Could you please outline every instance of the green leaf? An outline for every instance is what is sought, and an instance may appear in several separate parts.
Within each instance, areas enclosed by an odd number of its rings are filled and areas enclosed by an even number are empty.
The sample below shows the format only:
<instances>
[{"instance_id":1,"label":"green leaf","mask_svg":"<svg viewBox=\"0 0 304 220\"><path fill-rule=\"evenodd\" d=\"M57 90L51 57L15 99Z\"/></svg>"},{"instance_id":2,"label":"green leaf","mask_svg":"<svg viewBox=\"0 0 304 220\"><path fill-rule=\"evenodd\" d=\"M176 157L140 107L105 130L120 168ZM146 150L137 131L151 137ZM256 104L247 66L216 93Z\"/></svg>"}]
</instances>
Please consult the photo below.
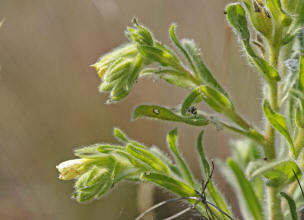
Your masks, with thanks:
<instances>
[{"instance_id":1,"label":"green leaf","mask_svg":"<svg viewBox=\"0 0 304 220\"><path fill-rule=\"evenodd\" d=\"M212 180L210 178L208 185L207 184L208 191L210 195L218 207L229 215L232 216L232 213L231 213L227 204L223 196L216 186L214 184ZM203 175L205 180L207 180L210 174L210 166L206 157L204 150L202 141L203 137L203 129L199 134L197 139L197 143L196 148L200 158L201 162L201 166L203 170Z\"/></svg>"},{"instance_id":2,"label":"green leaf","mask_svg":"<svg viewBox=\"0 0 304 220\"><path fill-rule=\"evenodd\" d=\"M304 92L303 92L298 89L291 89L290 92L294 97L300 99L302 103L303 101L304 103Z\"/></svg>"},{"instance_id":3,"label":"green leaf","mask_svg":"<svg viewBox=\"0 0 304 220\"><path fill-rule=\"evenodd\" d=\"M280 195L286 199L289 205L291 215L292 219L293 220L298 220L298 217L296 207L295 201L287 194L284 192L280 192Z\"/></svg>"},{"instance_id":4,"label":"green leaf","mask_svg":"<svg viewBox=\"0 0 304 220\"><path fill-rule=\"evenodd\" d=\"M190 56L198 74L199 74L199 78L202 79L204 84L209 86L220 92L224 95L229 99L229 96L222 86L220 85L209 70L204 63L200 54L200 50L199 49L193 40L186 39L182 39L182 44L183 46Z\"/></svg>"},{"instance_id":5,"label":"green leaf","mask_svg":"<svg viewBox=\"0 0 304 220\"><path fill-rule=\"evenodd\" d=\"M195 181L191 171L190 170L187 164L180 154L177 147L177 130L176 128L172 130L171 130L168 135L167 138L168 145L181 171L183 177L189 185L193 186L194 188L195 184Z\"/></svg>"},{"instance_id":6,"label":"green leaf","mask_svg":"<svg viewBox=\"0 0 304 220\"><path fill-rule=\"evenodd\" d=\"M251 22L255 29L265 36L268 40L269 39L271 38L272 30L272 21L270 17L269 13L266 8L263 7L255 1L249 0L242 0L242 1L247 9L250 17Z\"/></svg>"},{"instance_id":7,"label":"green leaf","mask_svg":"<svg viewBox=\"0 0 304 220\"><path fill-rule=\"evenodd\" d=\"M99 146L98 146L97 150L102 153L108 155L112 155L116 157L116 155L118 155L128 160L135 167L142 170L150 170L151 168L150 166L137 159L130 154L126 151L126 148L118 147L114 145L101 145Z\"/></svg>"},{"instance_id":8,"label":"green leaf","mask_svg":"<svg viewBox=\"0 0 304 220\"><path fill-rule=\"evenodd\" d=\"M293 169L298 175L302 174L299 168L295 162L291 160L280 160L278 161L267 162L265 161L259 161L251 162L248 166L246 172L247 176L251 179L258 177L256 176L264 175L268 180L267 184L271 186L279 186L283 184L287 184L292 182L296 179L293 173Z\"/></svg>"},{"instance_id":9,"label":"green leaf","mask_svg":"<svg viewBox=\"0 0 304 220\"><path fill-rule=\"evenodd\" d=\"M197 76L199 75L197 70L193 62L192 56L190 52L185 49L176 36L175 32L176 26L175 24L172 24L169 30L169 35L171 39L174 44L181 52L185 57L189 63L191 67Z\"/></svg>"},{"instance_id":10,"label":"green leaf","mask_svg":"<svg viewBox=\"0 0 304 220\"><path fill-rule=\"evenodd\" d=\"M252 140L248 139L236 139L238 140L234 140L230 141L230 145L232 146L232 156L234 160L238 163L240 167L244 168L248 165L250 161L254 161L261 158L261 154L258 148L258 147Z\"/></svg>"},{"instance_id":11,"label":"green leaf","mask_svg":"<svg viewBox=\"0 0 304 220\"><path fill-rule=\"evenodd\" d=\"M123 131L118 128L114 128L114 132L113 130L114 135L117 139L123 143L128 143L130 142L128 137Z\"/></svg>"},{"instance_id":12,"label":"green leaf","mask_svg":"<svg viewBox=\"0 0 304 220\"><path fill-rule=\"evenodd\" d=\"M133 113L133 119L142 118L140 117L145 117L164 120L176 122L182 122L190 125L199 126L204 126L208 124L208 120L202 115L198 115L191 117L185 117L172 112L172 111L164 107L159 106L155 105L141 105L137 107L136 108Z\"/></svg>"},{"instance_id":13,"label":"green leaf","mask_svg":"<svg viewBox=\"0 0 304 220\"><path fill-rule=\"evenodd\" d=\"M181 177L182 177L182 175L178 167L174 164L173 163L168 157L169 156L166 156L164 152L161 151L158 147L154 146L153 145L150 149L150 151L154 154L165 163L176 176Z\"/></svg>"},{"instance_id":14,"label":"green leaf","mask_svg":"<svg viewBox=\"0 0 304 220\"><path fill-rule=\"evenodd\" d=\"M273 81L278 81L280 80L280 76L276 70L269 64L263 59L256 55L256 54L250 45L250 33L248 28L245 10L244 11L243 7L238 3L234 4L229 4L226 9L227 13L227 18L229 22L233 27L242 40L245 48L249 57L249 60L253 62L256 66L263 74L264 77L269 83Z\"/></svg>"},{"instance_id":15,"label":"green leaf","mask_svg":"<svg viewBox=\"0 0 304 220\"><path fill-rule=\"evenodd\" d=\"M170 173L169 169L165 163L160 159L152 153L146 149L132 145L133 144L128 144L126 148L127 152L133 156L134 157L143 162L156 171L165 173L169 174Z\"/></svg>"},{"instance_id":16,"label":"green leaf","mask_svg":"<svg viewBox=\"0 0 304 220\"><path fill-rule=\"evenodd\" d=\"M193 102L197 102L201 100L204 100L211 108L217 112L223 113L234 109L233 105L227 97L218 91L208 86L203 85L198 87L190 93L188 97L187 97L182 105L182 113L185 114L186 110L190 107Z\"/></svg>"},{"instance_id":17,"label":"green leaf","mask_svg":"<svg viewBox=\"0 0 304 220\"><path fill-rule=\"evenodd\" d=\"M286 76L284 80L280 86L279 90L280 92L280 96L279 100L280 100L279 106L282 106L287 99L288 99L290 90L293 88L296 83L298 77L299 67L299 57L297 54L296 56L289 59L284 62L286 67L288 71L288 75Z\"/></svg>"},{"instance_id":18,"label":"green leaf","mask_svg":"<svg viewBox=\"0 0 304 220\"><path fill-rule=\"evenodd\" d=\"M273 127L278 131L285 137L289 144L293 155L295 156L295 154L293 142L289 133L286 120L283 115L280 114L273 111L268 101L266 99L263 106L264 112L267 118Z\"/></svg>"},{"instance_id":19,"label":"green leaf","mask_svg":"<svg viewBox=\"0 0 304 220\"><path fill-rule=\"evenodd\" d=\"M181 181L164 174L150 172L146 172L141 176L142 180L152 182L176 194L182 197L195 196L197 196L196 192L189 186Z\"/></svg>"},{"instance_id":20,"label":"green leaf","mask_svg":"<svg viewBox=\"0 0 304 220\"><path fill-rule=\"evenodd\" d=\"M198 103L202 101L203 100L203 96L202 98L201 94L198 89L196 89L192 91L183 102L182 105L181 109L181 113L182 115L186 115L188 110L194 103Z\"/></svg>"},{"instance_id":21,"label":"green leaf","mask_svg":"<svg viewBox=\"0 0 304 220\"><path fill-rule=\"evenodd\" d=\"M196 148L199 155L201 161L201 165L203 169L203 174L205 179L207 179L209 176L211 171L210 170L210 166L205 154L202 141L204 132L203 129L199 134L198 138L197 139L197 143Z\"/></svg>"},{"instance_id":22,"label":"green leaf","mask_svg":"<svg viewBox=\"0 0 304 220\"><path fill-rule=\"evenodd\" d=\"M170 84L171 84L175 85L179 87L191 89L196 87L197 83L197 81L190 75L188 73L177 70L176 70L169 68L147 68L141 72L141 76L156 76L163 80L164 80Z\"/></svg>"},{"instance_id":23,"label":"green leaf","mask_svg":"<svg viewBox=\"0 0 304 220\"><path fill-rule=\"evenodd\" d=\"M233 27L236 31L237 33L243 41L249 41L250 37L250 34L247 25L247 20L245 11L242 6L238 3L234 3L236 4L230 4L226 7L227 17L227 18L229 22Z\"/></svg>"},{"instance_id":24,"label":"green leaf","mask_svg":"<svg viewBox=\"0 0 304 220\"><path fill-rule=\"evenodd\" d=\"M235 161L231 159L230 158L227 162L228 165L234 174L241 189L243 195L247 204L248 208L250 211L252 215L255 220L263 220L264 218L262 214L263 212L260 204L258 198L257 198L253 189L250 183L246 178L243 172Z\"/></svg>"},{"instance_id":25,"label":"green leaf","mask_svg":"<svg viewBox=\"0 0 304 220\"><path fill-rule=\"evenodd\" d=\"M297 127L302 128L304 128L304 110L302 105L298 104L296 107L295 112L295 120Z\"/></svg>"}]
</instances>

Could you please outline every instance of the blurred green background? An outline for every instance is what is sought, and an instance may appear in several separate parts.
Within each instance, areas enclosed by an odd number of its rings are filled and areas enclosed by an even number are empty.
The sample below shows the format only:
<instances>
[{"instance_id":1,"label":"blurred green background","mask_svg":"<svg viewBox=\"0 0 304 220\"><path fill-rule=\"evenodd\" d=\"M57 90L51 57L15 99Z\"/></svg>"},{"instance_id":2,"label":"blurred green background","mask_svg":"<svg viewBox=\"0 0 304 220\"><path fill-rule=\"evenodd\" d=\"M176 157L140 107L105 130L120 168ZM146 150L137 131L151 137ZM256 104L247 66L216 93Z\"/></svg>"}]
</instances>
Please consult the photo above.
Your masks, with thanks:
<instances>
[{"instance_id":1,"label":"blurred green background","mask_svg":"<svg viewBox=\"0 0 304 220\"><path fill-rule=\"evenodd\" d=\"M194 38L201 48L204 59L216 77L230 93L240 112L253 122L261 123L259 110L259 80L255 73L250 69L234 35L226 24L224 12L226 0L194 0L190 1L178 0L53 0L0 0L0 19L4 18L5 22L0 30L0 155L0 219L61 220L68 219L131 220L139 213L138 197L146 196L144 187L138 194L139 184L121 183L102 199L86 204L79 204L70 198L73 185L72 181L60 181L55 166L62 161L73 158L73 148L101 142L115 142L112 132L113 127L117 126L124 130L129 136L149 146L156 145L166 150L166 133L174 127L179 127L180 149L199 180L201 176L194 149L196 136L201 129L179 124L145 120L130 121L132 111L136 105L149 103L174 106L180 103L188 92L171 86L162 82L149 79L142 79L135 86L132 93L121 103L106 106L107 94L98 93L99 78L89 65L95 62L99 56L126 41L124 30L134 16L153 31L157 39L168 44L168 27L173 22L178 23L178 36ZM232 133L215 131L213 127L207 127L205 134L205 145L209 158L225 158L229 153L229 139ZM233 205L233 194L216 170L215 177L219 181L219 185ZM178 203L164 208L154 214L160 218L182 208ZM148 203L149 199L155 202L168 198L169 194L160 190L155 190L151 198L142 199ZM179 219L190 219L190 215ZM207 110L206 105L201 108Z\"/></svg>"}]
</instances>

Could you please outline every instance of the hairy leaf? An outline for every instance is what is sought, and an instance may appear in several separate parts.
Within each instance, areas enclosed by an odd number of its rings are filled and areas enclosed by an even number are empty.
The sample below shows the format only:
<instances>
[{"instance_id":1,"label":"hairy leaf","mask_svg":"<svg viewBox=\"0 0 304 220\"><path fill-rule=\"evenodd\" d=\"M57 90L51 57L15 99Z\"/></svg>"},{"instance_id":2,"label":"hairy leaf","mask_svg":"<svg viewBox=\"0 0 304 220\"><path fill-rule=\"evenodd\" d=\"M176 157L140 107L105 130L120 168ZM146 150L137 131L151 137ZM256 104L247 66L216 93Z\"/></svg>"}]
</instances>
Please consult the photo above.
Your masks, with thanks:
<instances>
[{"instance_id":1,"label":"hairy leaf","mask_svg":"<svg viewBox=\"0 0 304 220\"><path fill-rule=\"evenodd\" d=\"M268 101L266 99L263 106L264 112L267 118L273 127L278 131L285 137L289 144L293 155L295 155L294 147L293 142L289 133L286 120L283 115L280 114L273 111Z\"/></svg>"},{"instance_id":2,"label":"hairy leaf","mask_svg":"<svg viewBox=\"0 0 304 220\"><path fill-rule=\"evenodd\" d=\"M177 130L176 128L172 130L171 130L168 135L167 138L168 145L181 171L183 177L189 185L194 186L195 186L195 181L191 171L190 170L187 164L180 154L177 147Z\"/></svg>"},{"instance_id":3,"label":"hairy leaf","mask_svg":"<svg viewBox=\"0 0 304 220\"><path fill-rule=\"evenodd\" d=\"M223 196L211 179L210 179L208 184L207 187L209 193L212 198L218 207L229 215L232 216L232 214ZM203 145L202 141L203 137L203 131L201 131L198 136L196 148L200 158L201 164L201 166L203 170L203 176L206 181L209 177L211 170L210 171L210 166L207 159L205 154Z\"/></svg>"},{"instance_id":4,"label":"hairy leaf","mask_svg":"<svg viewBox=\"0 0 304 220\"><path fill-rule=\"evenodd\" d=\"M298 220L298 217L296 207L295 201L287 194L284 192L280 192L280 195L285 198L288 203L289 206L292 219L293 220Z\"/></svg>"},{"instance_id":5,"label":"hairy leaf","mask_svg":"<svg viewBox=\"0 0 304 220\"><path fill-rule=\"evenodd\" d=\"M133 119L142 118L140 117L145 117L164 120L176 122L183 122L190 125L199 126L204 126L208 124L209 123L207 119L202 115L198 115L190 117L187 117L179 115L164 107L159 106L155 105L141 105L137 107L136 108L133 113Z\"/></svg>"},{"instance_id":6,"label":"hairy leaf","mask_svg":"<svg viewBox=\"0 0 304 220\"><path fill-rule=\"evenodd\" d=\"M182 197L189 196L197 196L196 192L189 186L181 181L171 177L170 176L158 173L150 172L145 172L142 176L141 178L146 181L152 182Z\"/></svg>"},{"instance_id":7,"label":"hairy leaf","mask_svg":"<svg viewBox=\"0 0 304 220\"><path fill-rule=\"evenodd\" d=\"M268 180L267 184L273 186L278 186L283 184L287 184L293 182L295 179L295 175L294 177L293 170L297 175L301 175L301 172L298 166L294 161L290 160L280 160L276 161L269 162L263 161L259 161L251 162L247 168L246 173L249 178L252 179L260 175L264 175Z\"/></svg>"},{"instance_id":8,"label":"hairy leaf","mask_svg":"<svg viewBox=\"0 0 304 220\"><path fill-rule=\"evenodd\" d=\"M254 191L250 183L246 178L243 172L235 161L231 159L230 158L227 162L228 165L234 174L236 178L241 189L243 195L247 204L248 208L250 211L255 220L263 220L264 218L262 214L262 209L258 199L256 196Z\"/></svg>"},{"instance_id":9,"label":"hairy leaf","mask_svg":"<svg viewBox=\"0 0 304 220\"><path fill-rule=\"evenodd\" d=\"M151 152L145 149L135 146L131 144L128 144L126 148L127 152L129 153L134 157L143 162L152 168L156 171L166 173L170 173L169 170L169 169L165 163Z\"/></svg>"}]
</instances>

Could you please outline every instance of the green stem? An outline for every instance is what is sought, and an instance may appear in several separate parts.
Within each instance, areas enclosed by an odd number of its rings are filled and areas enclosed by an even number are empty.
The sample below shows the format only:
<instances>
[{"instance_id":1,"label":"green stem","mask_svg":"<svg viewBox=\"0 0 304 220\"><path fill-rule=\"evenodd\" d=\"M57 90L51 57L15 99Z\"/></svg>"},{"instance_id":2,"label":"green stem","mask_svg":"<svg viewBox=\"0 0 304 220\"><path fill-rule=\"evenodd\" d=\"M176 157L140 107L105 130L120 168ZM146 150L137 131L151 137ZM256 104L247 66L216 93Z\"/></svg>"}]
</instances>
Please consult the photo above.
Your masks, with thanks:
<instances>
[{"instance_id":1,"label":"green stem","mask_svg":"<svg viewBox=\"0 0 304 220\"><path fill-rule=\"evenodd\" d=\"M279 195L279 187L274 187L268 186L266 190L267 192L267 200L268 220L283 220L283 215L281 209L281 199ZM272 160L276 158L275 143L276 130L272 126L268 120L266 124L265 134L265 138L267 142L267 146L264 148L264 152L267 159ZM273 67L277 68L279 64L280 45L282 35L282 31L280 27L277 27L274 33L273 39L270 43L270 62ZM279 111L278 98L278 87L276 81L268 82L269 88L269 99L271 107L275 111Z\"/></svg>"},{"instance_id":2,"label":"green stem","mask_svg":"<svg viewBox=\"0 0 304 220\"><path fill-rule=\"evenodd\" d=\"M268 187L267 190L267 194L268 202L267 200L268 207L267 207L269 211L268 214L268 219L271 220L283 220L283 216L281 212L281 199L279 193L280 192L279 188L275 187Z\"/></svg>"},{"instance_id":3,"label":"green stem","mask_svg":"<svg viewBox=\"0 0 304 220\"><path fill-rule=\"evenodd\" d=\"M227 112L227 117L228 117L234 122L242 128L246 130L248 130L252 129L252 126L247 123L238 113L234 111L229 111L231 112Z\"/></svg>"}]
</instances>

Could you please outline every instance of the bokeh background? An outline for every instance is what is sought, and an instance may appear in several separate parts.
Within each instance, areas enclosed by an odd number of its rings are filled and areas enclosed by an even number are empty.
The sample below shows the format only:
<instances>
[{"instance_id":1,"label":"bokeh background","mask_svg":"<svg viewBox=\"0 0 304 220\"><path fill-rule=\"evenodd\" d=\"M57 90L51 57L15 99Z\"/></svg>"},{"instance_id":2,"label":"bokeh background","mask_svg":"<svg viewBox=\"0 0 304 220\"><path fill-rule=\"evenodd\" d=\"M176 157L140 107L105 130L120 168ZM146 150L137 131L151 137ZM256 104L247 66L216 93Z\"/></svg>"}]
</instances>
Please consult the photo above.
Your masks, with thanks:
<instances>
[{"instance_id":1,"label":"bokeh background","mask_svg":"<svg viewBox=\"0 0 304 220\"><path fill-rule=\"evenodd\" d=\"M216 77L230 93L239 111L251 121L261 124L259 109L259 79L247 64L236 38L227 25L224 14L226 0L149 0L25 0L0 0L0 19L6 19L0 31L0 219L7 220L71 220L87 219L92 220L132 220L140 211L141 203L152 201L157 202L172 196L161 190L141 187L139 184L123 183L116 186L113 191L100 200L85 204L79 204L71 199L73 181L60 181L55 166L62 161L73 158L73 148L101 142L116 142L112 135L112 128L117 126L126 131L129 136L149 146L156 145L166 150L166 133L176 126L179 130L180 148L197 177L201 177L194 148L196 137L201 129L179 124L145 120L130 121L132 111L136 105L149 103L174 106L180 103L188 92L165 83L142 78L134 87L132 94L119 104L106 105L107 95L98 93L97 88L100 82L97 75L89 65L95 62L100 55L125 42L124 31L133 16L137 16L140 22L149 27L160 41L168 43L168 27L173 22L178 23L178 36L194 38L201 48L204 59ZM205 129L205 145L209 158L226 158L229 154L229 139L237 137L225 131L218 132L210 126ZM232 204L235 198L217 170L214 176ZM182 208L178 203L165 207L154 214L159 219ZM196 219L190 215L179 219ZM200 108L207 110L206 105Z\"/></svg>"}]
</instances>

